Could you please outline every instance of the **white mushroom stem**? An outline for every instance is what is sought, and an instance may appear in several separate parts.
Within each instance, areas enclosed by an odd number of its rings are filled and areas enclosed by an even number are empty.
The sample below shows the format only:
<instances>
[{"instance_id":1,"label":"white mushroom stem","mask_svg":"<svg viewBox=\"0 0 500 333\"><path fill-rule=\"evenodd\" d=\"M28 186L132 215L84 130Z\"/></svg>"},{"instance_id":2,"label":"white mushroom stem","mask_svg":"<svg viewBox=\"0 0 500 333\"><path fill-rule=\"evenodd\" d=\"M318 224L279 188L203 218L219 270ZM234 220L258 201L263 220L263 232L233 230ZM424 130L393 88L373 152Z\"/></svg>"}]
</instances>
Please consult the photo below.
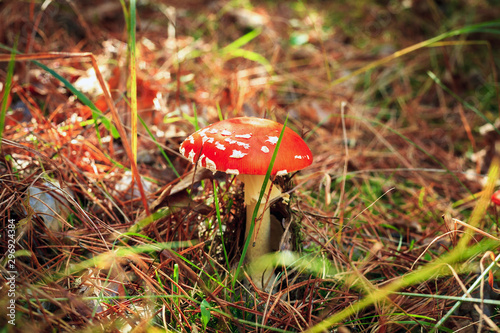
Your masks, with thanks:
<instances>
[{"instance_id":1,"label":"white mushroom stem","mask_svg":"<svg viewBox=\"0 0 500 333\"><path fill-rule=\"evenodd\" d=\"M244 189L246 209L246 231L245 233L246 239L251 236L246 255L247 261L251 264L256 261L259 257L272 252L271 244L272 240L270 215L269 206L270 202L281 195L281 191L269 180L266 186L265 192L259 207L252 235L249 235L254 211L265 179L265 175L241 175L237 176L244 182ZM258 265L264 269L264 273L260 272L251 273L251 277L254 283L261 289L266 289L270 279L273 275L273 266L266 267ZM270 186L272 186L271 192L269 193Z\"/></svg>"}]
</instances>

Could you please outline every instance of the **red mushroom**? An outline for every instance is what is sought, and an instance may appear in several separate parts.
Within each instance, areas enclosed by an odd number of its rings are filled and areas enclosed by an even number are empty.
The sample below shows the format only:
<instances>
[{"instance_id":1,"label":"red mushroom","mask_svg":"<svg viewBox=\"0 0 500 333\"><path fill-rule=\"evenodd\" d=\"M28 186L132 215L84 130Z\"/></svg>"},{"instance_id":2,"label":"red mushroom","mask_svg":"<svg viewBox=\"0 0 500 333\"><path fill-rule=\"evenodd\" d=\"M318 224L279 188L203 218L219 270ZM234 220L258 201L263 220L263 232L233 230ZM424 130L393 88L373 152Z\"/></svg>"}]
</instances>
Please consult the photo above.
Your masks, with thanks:
<instances>
[{"instance_id":1,"label":"red mushroom","mask_svg":"<svg viewBox=\"0 0 500 333\"><path fill-rule=\"evenodd\" d=\"M496 190L498 191L494 192L491 198L491 200L496 206L500 206L500 190Z\"/></svg>"},{"instance_id":2,"label":"red mushroom","mask_svg":"<svg viewBox=\"0 0 500 333\"><path fill-rule=\"evenodd\" d=\"M273 121L259 118L242 117L221 121L208 126L190 135L180 146L180 153L191 161L214 172L221 171L239 176L237 177L245 183L246 225L246 237L248 237L253 215L266 174L283 126ZM270 175L284 175L290 172L305 168L312 163L312 153L301 137L289 128L285 128L284 134ZM281 191L269 181L258 212L252 238L256 241L251 243L247 251L247 258L249 262L253 262L261 256L271 252L271 228L269 207L265 205L281 195ZM266 286L271 275L267 272L265 277L261 276L251 276L255 283L261 288Z\"/></svg>"}]
</instances>

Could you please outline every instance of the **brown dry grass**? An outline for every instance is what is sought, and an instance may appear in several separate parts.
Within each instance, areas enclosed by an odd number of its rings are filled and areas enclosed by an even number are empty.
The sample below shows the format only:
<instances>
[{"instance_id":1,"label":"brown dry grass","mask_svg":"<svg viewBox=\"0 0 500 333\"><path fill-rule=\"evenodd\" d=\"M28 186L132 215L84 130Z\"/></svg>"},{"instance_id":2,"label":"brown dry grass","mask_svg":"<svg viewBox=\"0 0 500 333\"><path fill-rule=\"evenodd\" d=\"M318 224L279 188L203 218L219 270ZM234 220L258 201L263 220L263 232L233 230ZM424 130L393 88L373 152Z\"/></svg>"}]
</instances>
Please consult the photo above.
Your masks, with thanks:
<instances>
[{"instance_id":1,"label":"brown dry grass","mask_svg":"<svg viewBox=\"0 0 500 333\"><path fill-rule=\"evenodd\" d=\"M384 287L449 253L463 236L464 227L443 223L443 214L467 222L477 201L469 196L481 193L481 182L494 156L495 136L480 136L478 128L486 122L432 81L425 72L432 71L449 88L493 121L498 115L497 67L498 37L488 33L460 36L455 44L417 50L336 85L332 82L392 53L466 24L484 22L499 16L498 10L481 0L471 12L469 0L443 4L437 1L417 2L407 8L395 1L383 6L374 1L361 4L291 3L204 1L142 3L138 8L138 111L181 177L177 176L143 127L139 130L138 173L143 177L149 206L154 215L149 221L139 190L127 180L131 154L123 146L128 141L111 137L104 124L81 123L92 119L92 111L75 98L62 83L32 62L17 61L2 144L0 181L1 253L4 279L8 277L8 220L16 223L16 327L8 326L8 317L1 315L0 324L11 331L124 331L129 326L137 331L167 330L193 332L204 330L202 301L212 307L206 331L304 331ZM273 294L257 291L242 279L231 285L244 240L242 186L233 178L199 170L194 181L190 164L177 153L179 143L195 129L191 121L195 106L200 127L218 120L218 107L225 118L245 115L272 118L282 123L288 114L290 127L305 137L314 154L314 163L284 184L293 194L290 206L275 205L272 213L285 219L291 230L281 247L295 251L315 266L290 265L280 268L284 278ZM119 2L49 3L46 8L34 1L27 3L8 1L0 4L0 43L11 48L18 37L18 49L52 69L81 90L111 120L111 112L94 79L80 86L92 66L89 61L67 57L41 58L46 52L92 53L107 80L119 120L128 132L127 48L124 16ZM394 294L359 311L333 326L351 332L404 332L429 330L457 301ZM457 262L445 272L402 289L409 293L458 296L476 280L481 256L494 245ZM69 193L55 195L62 208L55 227L50 229L45 216L31 212L27 201L30 187L53 192L49 180ZM258 37L238 49L260 53L269 63L236 56L223 48L255 28L262 29ZM467 304L446 321L443 330L469 326L476 331L479 313ZM496 209L490 206L470 244L498 234ZM214 201L213 184L217 184L221 218L225 228L221 238ZM0 288L0 313L8 309L8 288ZM487 304L483 310L494 322L498 324L496 307ZM483 299L497 300L497 292L486 283ZM5 82L7 62L0 62L0 81ZM486 154L473 162L470 157L484 149ZM484 44L465 45L467 38ZM222 244L227 248L228 263L223 256ZM477 177L465 177L470 168Z\"/></svg>"}]
</instances>

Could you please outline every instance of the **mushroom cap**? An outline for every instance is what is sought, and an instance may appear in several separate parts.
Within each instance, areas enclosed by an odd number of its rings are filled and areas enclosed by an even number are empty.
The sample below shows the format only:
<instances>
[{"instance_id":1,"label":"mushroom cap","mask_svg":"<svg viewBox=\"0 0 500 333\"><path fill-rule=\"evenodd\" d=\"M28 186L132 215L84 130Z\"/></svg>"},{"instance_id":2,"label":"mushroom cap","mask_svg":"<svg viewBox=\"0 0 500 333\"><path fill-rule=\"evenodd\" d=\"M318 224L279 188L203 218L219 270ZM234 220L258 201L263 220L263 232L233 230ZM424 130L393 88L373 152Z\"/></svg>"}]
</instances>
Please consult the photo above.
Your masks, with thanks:
<instances>
[{"instance_id":1,"label":"mushroom cap","mask_svg":"<svg viewBox=\"0 0 500 333\"><path fill-rule=\"evenodd\" d=\"M495 205L500 206L500 190L496 190L498 191L494 192L491 198L491 200Z\"/></svg>"},{"instance_id":2,"label":"mushroom cap","mask_svg":"<svg viewBox=\"0 0 500 333\"><path fill-rule=\"evenodd\" d=\"M180 146L180 153L191 161L214 172L221 171L232 174L265 175L269 165L282 129L283 125L267 119L248 117L239 117L218 122L208 126L190 135ZM305 168L312 163L312 153L302 138L291 129L286 128L272 170L272 175L283 175L287 173Z\"/></svg>"}]
</instances>

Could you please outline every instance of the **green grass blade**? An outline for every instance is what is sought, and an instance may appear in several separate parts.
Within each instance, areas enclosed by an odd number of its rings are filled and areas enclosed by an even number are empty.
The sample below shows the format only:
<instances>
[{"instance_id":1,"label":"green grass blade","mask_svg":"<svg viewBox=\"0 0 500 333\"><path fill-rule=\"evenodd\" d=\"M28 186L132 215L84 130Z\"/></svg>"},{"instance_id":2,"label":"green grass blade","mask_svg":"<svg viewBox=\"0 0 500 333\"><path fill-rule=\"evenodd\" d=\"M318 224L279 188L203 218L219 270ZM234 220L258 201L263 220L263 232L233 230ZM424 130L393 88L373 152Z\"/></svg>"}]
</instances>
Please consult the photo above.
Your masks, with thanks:
<instances>
[{"instance_id":1,"label":"green grass blade","mask_svg":"<svg viewBox=\"0 0 500 333\"><path fill-rule=\"evenodd\" d=\"M97 123L100 121L111 134L115 138L119 138L120 136L116 128L112 123L95 105L88 97L77 89L67 80L56 72L40 62L35 60L30 61L50 74L55 78L61 82L73 95L75 95L80 102L91 109L93 119ZM22 54L22 53L4 45L0 43L0 48L14 52L17 54Z\"/></svg>"},{"instance_id":2,"label":"green grass blade","mask_svg":"<svg viewBox=\"0 0 500 333\"><path fill-rule=\"evenodd\" d=\"M178 288L179 278L179 266L176 262L174 265L173 278L172 291L174 294L178 294L179 290ZM178 304L179 299L175 299L174 302L175 302L177 306L179 306L179 302Z\"/></svg>"},{"instance_id":3,"label":"green grass blade","mask_svg":"<svg viewBox=\"0 0 500 333\"><path fill-rule=\"evenodd\" d=\"M200 308L201 318L204 330L206 330L208 322L210 321L211 315L210 311L209 309L210 305L206 299L203 299L203 300L200 305Z\"/></svg>"},{"instance_id":4,"label":"green grass blade","mask_svg":"<svg viewBox=\"0 0 500 333\"><path fill-rule=\"evenodd\" d=\"M128 28L128 33L129 37L128 40L129 56L130 74L129 78L130 88L130 103L131 119L130 117L131 125L131 147L133 156L136 162L137 160L137 146L138 142L137 131L137 117L138 113L137 108L137 79L136 56L136 0L130 0L130 12Z\"/></svg>"},{"instance_id":5,"label":"green grass blade","mask_svg":"<svg viewBox=\"0 0 500 333\"><path fill-rule=\"evenodd\" d=\"M442 82L433 72L429 71L427 73L430 78L438 85L449 94L457 100L466 107L471 110L484 120L491 125L498 134L500 134L500 130L495 126L491 120L486 117L483 113L471 104L466 101L452 91L446 86L442 83Z\"/></svg>"},{"instance_id":6,"label":"green grass blade","mask_svg":"<svg viewBox=\"0 0 500 333\"><path fill-rule=\"evenodd\" d=\"M193 102L193 112L194 122L195 130L198 131L200 129L198 117L197 112L196 106Z\"/></svg>"},{"instance_id":7,"label":"green grass blade","mask_svg":"<svg viewBox=\"0 0 500 333\"><path fill-rule=\"evenodd\" d=\"M220 53L224 54L228 54L241 48L260 35L262 31L260 29L256 29L249 32L243 36L234 41L230 44L221 49Z\"/></svg>"},{"instance_id":8,"label":"green grass blade","mask_svg":"<svg viewBox=\"0 0 500 333\"><path fill-rule=\"evenodd\" d=\"M180 241L176 242L169 242L163 243L147 244L130 247L117 247L112 251L107 251L81 262L74 264L70 264L68 269L64 269L60 274L55 274L40 283L46 283L57 280L63 276L66 276L77 273L89 268L98 267L109 267L110 263L117 258L125 257L137 254L156 252L166 249L173 249L192 246L196 243L193 241Z\"/></svg>"},{"instance_id":9,"label":"green grass blade","mask_svg":"<svg viewBox=\"0 0 500 333\"><path fill-rule=\"evenodd\" d=\"M482 254L486 251L495 249L499 246L498 242L490 239L486 239L468 248L464 251L452 251L442 256L435 261L392 282L388 285L382 288L376 290L361 300L353 303L347 308L339 312L334 314L326 319L305 331L307 333L319 333L329 329L332 326L340 323L347 318L354 315L363 309L379 301L383 300L391 294L405 287L421 282L425 281L444 273L443 269L448 264L454 264L471 257Z\"/></svg>"},{"instance_id":10,"label":"green grass blade","mask_svg":"<svg viewBox=\"0 0 500 333\"><path fill-rule=\"evenodd\" d=\"M462 297L457 296L453 296L434 294L426 294L403 292L397 292L393 294L412 297L428 298L432 299L445 300L452 300L469 303L478 303L478 304L482 303L490 305L494 305L500 307L500 301L491 299L472 298L461 296ZM490 266L492 269L494 265L500 261L500 254L491 265L486 269L485 273L490 270ZM474 288L471 289L471 291L478 286L477 285L473 285ZM482 277L485 278L487 274L482 275Z\"/></svg>"},{"instance_id":11,"label":"green grass blade","mask_svg":"<svg viewBox=\"0 0 500 333\"><path fill-rule=\"evenodd\" d=\"M238 264L232 284L233 289L237 279L239 275L239 272L243 264L247 250L251 241L251 235L253 235L253 231L255 226L255 222L258 212L259 207L261 204L264 195L266 191L266 187L271 175L272 169L285 131L288 120L288 115L287 115L275 149L266 173L262 187L252 216L252 222L248 234L249 235L245 241L245 242L240 260Z\"/></svg>"},{"instance_id":12,"label":"green grass blade","mask_svg":"<svg viewBox=\"0 0 500 333\"><path fill-rule=\"evenodd\" d=\"M147 126L143 119L138 115L138 118L141 123L143 127L147 132L149 136L154 142L164 158L165 159L172 170L177 177L181 177L180 176L175 167L168 156L165 151L156 139L156 138Z\"/></svg>"},{"instance_id":13,"label":"green grass blade","mask_svg":"<svg viewBox=\"0 0 500 333\"><path fill-rule=\"evenodd\" d=\"M2 141L6 115L7 111L7 102L10 92L12 85L12 80L14 69L15 61L15 57L16 53L15 50L17 47L17 37L15 42L9 63L8 63L6 79L3 89L3 94L1 107L0 112L0 151L2 151Z\"/></svg>"},{"instance_id":14,"label":"green grass blade","mask_svg":"<svg viewBox=\"0 0 500 333\"><path fill-rule=\"evenodd\" d=\"M33 63L49 73L62 83L68 90L76 96L79 101L90 108L92 112L92 116L96 122L96 123L101 122L114 138L119 138L120 136L116 128L112 123L94 104L87 96L75 88L70 82L53 70L48 67L37 61L33 61Z\"/></svg>"},{"instance_id":15,"label":"green grass blade","mask_svg":"<svg viewBox=\"0 0 500 333\"><path fill-rule=\"evenodd\" d=\"M213 180L214 201L216 210L216 214L220 233L221 236L221 240L226 266L230 270L230 266L228 257L227 252L225 246L224 237L224 233L222 229L222 223L221 219L220 208L218 198L218 192L216 180Z\"/></svg>"},{"instance_id":16,"label":"green grass blade","mask_svg":"<svg viewBox=\"0 0 500 333\"><path fill-rule=\"evenodd\" d=\"M260 64L265 68L268 73L273 73L273 67L270 63L265 57L258 53L250 50L242 49L243 45L244 46L261 34L262 30L256 29L251 31L246 34L220 50L221 55L227 57L232 58L241 57Z\"/></svg>"},{"instance_id":17,"label":"green grass blade","mask_svg":"<svg viewBox=\"0 0 500 333\"><path fill-rule=\"evenodd\" d=\"M273 67L269 61L263 56L260 54L256 52L243 49L239 49L233 51L228 54L230 58L232 58L241 57L251 61L256 62L263 66L266 70L269 73L273 73Z\"/></svg>"},{"instance_id":18,"label":"green grass blade","mask_svg":"<svg viewBox=\"0 0 500 333\"><path fill-rule=\"evenodd\" d=\"M413 45L402 50L397 51L390 55L379 60L372 62L345 76L339 78L333 81L331 85L336 85L344 82L354 77L369 71L375 68L390 62L391 61L405 55L426 47L430 47L434 44L448 38L455 36L479 32L484 32L500 34L500 29L494 29L496 28L500 28L500 21L497 20L468 26L447 32Z\"/></svg>"},{"instance_id":19,"label":"green grass blade","mask_svg":"<svg viewBox=\"0 0 500 333\"><path fill-rule=\"evenodd\" d=\"M223 114L222 116L222 111L220 107L219 102L216 102L216 106L219 119L219 121L223 121L224 119Z\"/></svg>"},{"instance_id":20,"label":"green grass blade","mask_svg":"<svg viewBox=\"0 0 500 333\"><path fill-rule=\"evenodd\" d=\"M121 4L124 15L125 22L126 24L126 28L128 32L130 29L130 14L127 8L127 6L125 0L120 0L120 4Z\"/></svg>"}]
</instances>

